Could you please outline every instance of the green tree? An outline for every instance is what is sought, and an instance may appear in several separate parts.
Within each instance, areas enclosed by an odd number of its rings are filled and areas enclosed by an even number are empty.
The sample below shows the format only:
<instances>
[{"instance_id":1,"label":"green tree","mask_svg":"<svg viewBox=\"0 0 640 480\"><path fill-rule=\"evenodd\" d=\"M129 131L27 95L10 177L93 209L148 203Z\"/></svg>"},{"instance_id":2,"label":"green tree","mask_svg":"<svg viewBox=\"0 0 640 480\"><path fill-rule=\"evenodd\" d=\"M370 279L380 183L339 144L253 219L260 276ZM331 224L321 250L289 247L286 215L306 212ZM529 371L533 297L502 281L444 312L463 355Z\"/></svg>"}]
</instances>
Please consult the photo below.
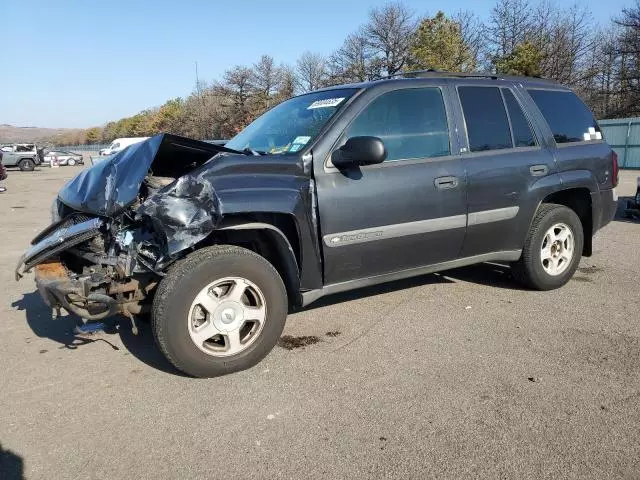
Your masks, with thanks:
<instances>
[{"instance_id":1,"label":"green tree","mask_svg":"<svg viewBox=\"0 0 640 480\"><path fill-rule=\"evenodd\" d=\"M168 101L158 109L157 113L153 117L151 125L151 130L153 134L164 132L176 134L180 133L180 127L181 119L184 107L184 104L181 98L175 98Z\"/></svg>"},{"instance_id":2,"label":"green tree","mask_svg":"<svg viewBox=\"0 0 640 480\"><path fill-rule=\"evenodd\" d=\"M425 18L419 25L413 37L410 47L410 54L408 65L410 70L431 69L459 72L473 71L476 67L476 60L471 47L463 37L459 23L446 17L441 10L432 18Z\"/></svg>"},{"instance_id":3,"label":"green tree","mask_svg":"<svg viewBox=\"0 0 640 480\"><path fill-rule=\"evenodd\" d=\"M535 76L540 76L541 72L541 63L543 59L543 54L531 41L525 41L515 46L511 53L494 60L497 73L514 75Z\"/></svg>"},{"instance_id":4,"label":"green tree","mask_svg":"<svg viewBox=\"0 0 640 480\"><path fill-rule=\"evenodd\" d=\"M100 127L93 127L87 130L86 129L85 139L87 144L94 144L99 142L102 136Z\"/></svg>"}]
</instances>

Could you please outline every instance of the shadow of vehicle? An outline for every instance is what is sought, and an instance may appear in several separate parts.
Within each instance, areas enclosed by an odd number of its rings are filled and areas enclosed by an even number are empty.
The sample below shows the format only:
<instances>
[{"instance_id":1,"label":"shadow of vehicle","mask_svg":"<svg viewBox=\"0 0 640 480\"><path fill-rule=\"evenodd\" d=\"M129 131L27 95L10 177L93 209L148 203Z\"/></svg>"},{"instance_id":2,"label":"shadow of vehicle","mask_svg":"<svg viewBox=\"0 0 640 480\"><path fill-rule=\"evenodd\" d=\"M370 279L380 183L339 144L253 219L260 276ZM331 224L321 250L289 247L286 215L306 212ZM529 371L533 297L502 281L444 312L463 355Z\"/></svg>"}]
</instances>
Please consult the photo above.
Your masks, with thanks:
<instances>
[{"instance_id":1,"label":"shadow of vehicle","mask_svg":"<svg viewBox=\"0 0 640 480\"><path fill-rule=\"evenodd\" d=\"M7 480L22 480L25 478L24 473L24 459L10 450L5 450L0 442L0 479Z\"/></svg>"},{"instance_id":2,"label":"shadow of vehicle","mask_svg":"<svg viewBox=\"0 0 640 480\"><path fill-rule=\"evenodd\" d=\"M520 291L531 291L515 280L512 276L509 265L496 263L482 263L479 264L447 271L441 273L443 276L462 281L498 288Z\"/></svg>"},{"instance_id":3,"label":"shadow of vehicle","mask_svg":"<svg viewBox=\"0 0 640 480\"><path fill-rule=\"evenodd\" d=\"M390 282L331 295L322 298L302 310L306 311L350 301L398 291L410 288L440 283L454 283L458 280L488 286L513 290L529 290L513 279L508 265L493 263L482 263L475 265L449 270Z\"/></svg>"},{"instance_id":4,"label":"shadow of vehicle","mask_svg":"<svg viewBox=\"0 0 640 480\"><path fill-rule=\"evenodd\" d=\"M52 319L52 310L43 300L37 291L23 294L23 298L13 303L13 307L25 311L28 324L37 337L50 339L60 344L60 348L65 349L75 350L82 346L98 342L102 342L109 346L110 350L117 352L121 348L108 340L118 334L125 349L141 361L154 368L164 372L180 376L185 376L173 367L165 358L156 346L151 329L148 323L137 321L138 335L133 334L130 320L124 317L114 317L104 321L105 328L103 333L91 334L74 334L74 328L81 324L81 320L75 315L68 314L63 310L60 317Z\"/></svg>"}]
</instances>

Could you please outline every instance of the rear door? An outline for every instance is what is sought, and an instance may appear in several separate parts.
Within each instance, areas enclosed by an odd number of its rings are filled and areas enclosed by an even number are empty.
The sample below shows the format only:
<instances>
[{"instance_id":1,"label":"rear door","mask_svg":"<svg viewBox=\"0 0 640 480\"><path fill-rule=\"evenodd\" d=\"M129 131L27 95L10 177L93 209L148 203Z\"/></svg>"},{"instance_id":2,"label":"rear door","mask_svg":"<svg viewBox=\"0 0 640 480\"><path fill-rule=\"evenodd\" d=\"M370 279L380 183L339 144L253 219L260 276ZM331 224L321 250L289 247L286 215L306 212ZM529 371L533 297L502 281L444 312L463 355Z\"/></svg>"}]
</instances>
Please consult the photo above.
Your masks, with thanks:
<instances>
[{"instance_id":1,"label":"rear door","mask_svg":"<svg viewBox=\"0 0 640 480\"><path fill-rule=\"evenodd\" d=\"M370 277L456 259L460 253L466 225L465 187L461 159L451 152L458 149L453 132L450 100L444 83L418 87L371 90L357 98L351 108L344 131L315 167L326 284ZM330 153L353 136L375 136L382 139L388 152L387 160L380 164L340 172L329 163Z\"/></svg>"},{"instance_id":2,"label":"rear door","mask_svg":"<svg viewBox=\"0 0 640 480\"><path fill-rule=\"evenodd\" d=\"M463 258L493 252L513 252L522 248L522 242L538 202L539 190L535 185L542 185L545 178L557 171L552 151L542 141L543 136L523 107L525 100L514 86L506 83L498 84L494 82L482 85L460 83L456 88L459 100L463 149L462 160L467 177L468 225L462 253Z\"/></svg>"}]
</instances>

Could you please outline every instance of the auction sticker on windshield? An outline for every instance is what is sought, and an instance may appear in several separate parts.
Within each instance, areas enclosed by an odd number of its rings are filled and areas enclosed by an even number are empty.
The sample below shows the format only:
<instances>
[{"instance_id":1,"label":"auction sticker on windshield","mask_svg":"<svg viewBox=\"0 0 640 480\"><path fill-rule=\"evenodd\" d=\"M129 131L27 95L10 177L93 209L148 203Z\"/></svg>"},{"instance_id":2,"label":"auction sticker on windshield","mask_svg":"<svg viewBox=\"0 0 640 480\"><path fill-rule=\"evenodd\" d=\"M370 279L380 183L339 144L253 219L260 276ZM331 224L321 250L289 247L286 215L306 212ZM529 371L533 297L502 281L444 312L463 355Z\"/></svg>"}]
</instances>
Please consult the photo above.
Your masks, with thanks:
<instances>
[{"instance_id":1,"label":"auction sticker on windshield","mask_svg":"<svg viewBox=\"0 0 640 480\"><path fill-rule=\"evenodd\" d=\"M307 109L312 109L332 107L338 106L344 99L344 96L339 98L332 98L314 101L312 104L307 107Z\"/></svg>"}]
</instances>

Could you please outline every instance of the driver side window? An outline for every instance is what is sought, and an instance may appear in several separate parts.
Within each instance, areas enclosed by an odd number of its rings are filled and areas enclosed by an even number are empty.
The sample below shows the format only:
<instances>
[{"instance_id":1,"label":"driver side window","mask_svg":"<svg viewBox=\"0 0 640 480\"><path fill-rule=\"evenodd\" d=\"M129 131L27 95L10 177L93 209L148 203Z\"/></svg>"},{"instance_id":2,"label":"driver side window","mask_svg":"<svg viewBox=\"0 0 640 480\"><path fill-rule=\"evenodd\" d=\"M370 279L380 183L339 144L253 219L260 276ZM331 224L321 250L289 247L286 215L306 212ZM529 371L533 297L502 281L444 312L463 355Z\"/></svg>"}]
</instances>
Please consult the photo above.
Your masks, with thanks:
<instances>
[{"instance_id":1,"label":"driver side window","mask_svg":"<svg viewBox=\"0 0 640 480\"><path fill-rule=\"evenodd\" d=\"M449 131L444 103L441 90L435 87L427 87L396 90L382 94L371 102L357 117L347 129L346 139L357 136L375 136L382 140L387 150L387 161L438 157L450 155Z\"/></svg>"}]
</instances>

